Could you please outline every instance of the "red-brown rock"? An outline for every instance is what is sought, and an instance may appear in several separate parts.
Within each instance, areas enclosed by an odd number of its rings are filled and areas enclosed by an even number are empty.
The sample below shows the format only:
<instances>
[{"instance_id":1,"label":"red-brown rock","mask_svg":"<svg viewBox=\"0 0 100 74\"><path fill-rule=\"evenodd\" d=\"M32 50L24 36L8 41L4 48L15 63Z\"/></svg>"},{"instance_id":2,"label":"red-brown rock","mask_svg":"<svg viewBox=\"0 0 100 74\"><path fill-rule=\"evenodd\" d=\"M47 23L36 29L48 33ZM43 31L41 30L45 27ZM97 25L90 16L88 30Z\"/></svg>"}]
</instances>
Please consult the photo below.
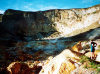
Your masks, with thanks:
<instances>
[{"instance_id":1,"label":"red-brown rock","mask_svg":"<svg viewBox=\"0 0 100 74\"><path fill-rule=\"evenodd\" d=\"M10 64L7 68L7 69L10 73L11 74L38 74L42 68L41 66L34 66L33 68L29 68L29 66L27 64L18 62L14 62Z\"/></svg>"}]
</instances>

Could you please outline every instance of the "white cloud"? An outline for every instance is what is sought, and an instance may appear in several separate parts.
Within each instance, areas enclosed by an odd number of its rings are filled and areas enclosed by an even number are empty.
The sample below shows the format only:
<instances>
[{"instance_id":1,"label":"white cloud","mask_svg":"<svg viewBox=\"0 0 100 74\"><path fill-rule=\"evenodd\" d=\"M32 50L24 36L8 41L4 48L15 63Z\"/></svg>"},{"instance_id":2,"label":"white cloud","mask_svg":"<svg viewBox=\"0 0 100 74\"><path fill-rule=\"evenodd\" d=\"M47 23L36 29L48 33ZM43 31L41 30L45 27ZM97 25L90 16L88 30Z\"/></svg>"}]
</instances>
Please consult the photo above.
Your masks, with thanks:
<instances>
[{"instance_id":1,"label":"white cloud","mask_svg":"<svg viewBox=\"0 0 100 74\"><path fill-rule=\"evenodd\" d=\"M28 11L37 11L36 7L35 9L32 3L23 2L27 5L23 6L23 10Z\"/></svg>"},{"instance_id":2,"label":"white cloud","mask_svg":"<svg viewBox=\"0 0 100 74\"><path fill-rule=\"evenodd\" d=\"M38 6L39 10L44 10L57 9L68 9L68 7L61 7L55 6L51 6L47 5L49 6L40 5Z\"/></svg>"},{"instance_id":3,"label":"white cloud","mask_svg":"<svg viewBox=\"0 0 100 74\"><path fill-rule=\"evenodd\" d=\"M3 14L5 12L2 10L0 10L0 14Z\"/></svg>"},{"instance_id":4,"label":"white cloud","mask_svg":"<svg viewBox=\"0 0 100 74\"><path fill-rule=\"evenodd\" d=\"M29 6L24 6L24 10L31 11L37 11L37 9L35 9Z\"/></svg>"},{"instance_id":5,"label":"white cloud","mask_svg":"<svg viewBox=\"0 0 100 74\"><path fill-rule=\"evenodd\" d=\"M59 7L53 6L49 6L39 5L38 8L39 6L39 10L46 10L53 9L57 9Z\"/></svg>"},{"instance_id":6,"label":"white cloud","mask_svg":"<svg viewBox=\"0 0 100 74\"><path fill-rule=\"evenodd\" d=\"M24 10L31 11L41 11L53 9L68 9L68 7L61 7L50 5L38 5L34 7L32 4L27 4L29 5L24 6Z\"/></svg>"},{"instance_id":7,"label":"white cloud","mask_svg":"<svg viewBox=\"0 0 100 74\"><path fill-rule=\"evenodd\" d=\"M57 9L59 7L54 6L50 6L38 5L37 7L33 8L33 7L29 5L25 5L27 6L24 6L24 10L31 11L38 11L43 10L41 11L46 10L53 9Z\"/></svg>"}]
</instances>

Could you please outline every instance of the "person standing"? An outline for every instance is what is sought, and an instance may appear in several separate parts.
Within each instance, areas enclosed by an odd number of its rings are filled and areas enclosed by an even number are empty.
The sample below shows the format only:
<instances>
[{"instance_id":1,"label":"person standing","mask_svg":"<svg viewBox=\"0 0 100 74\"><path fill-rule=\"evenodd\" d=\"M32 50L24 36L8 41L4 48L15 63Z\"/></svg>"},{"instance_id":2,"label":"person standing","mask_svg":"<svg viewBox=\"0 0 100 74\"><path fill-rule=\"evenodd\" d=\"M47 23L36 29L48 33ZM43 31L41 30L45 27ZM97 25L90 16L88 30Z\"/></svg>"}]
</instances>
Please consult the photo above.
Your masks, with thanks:
<instances>
[{"instance_id":1,"label":"person standing","mask_svg":"<svg viewBox=\"0 0 100 74\"><path fill-rule=\"evenodd\" d=\"M94 57L96 57L94 51L95 53L95 47L97 46L97 42L96 44L92 39L91 42L91 59Z\"/></svg>"}]
</instances>

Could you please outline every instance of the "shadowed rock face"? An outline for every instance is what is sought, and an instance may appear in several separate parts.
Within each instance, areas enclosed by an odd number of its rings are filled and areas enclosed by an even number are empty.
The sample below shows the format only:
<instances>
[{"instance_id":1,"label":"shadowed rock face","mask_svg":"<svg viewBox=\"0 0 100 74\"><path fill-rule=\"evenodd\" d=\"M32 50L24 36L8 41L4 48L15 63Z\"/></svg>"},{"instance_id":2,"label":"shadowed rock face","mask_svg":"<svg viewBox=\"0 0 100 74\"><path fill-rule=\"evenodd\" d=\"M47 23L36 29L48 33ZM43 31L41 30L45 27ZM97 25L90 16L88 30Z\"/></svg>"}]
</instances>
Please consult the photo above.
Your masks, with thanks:
<instances>
[{"instance_id":1,"label":"shadowed rock face","mask_svg":"<svg viewBox=\"0 0 100 74\"><path fill-rule=\"evenodd\" d=\"M52 25L52 20L50 19L46 16L45 15L46 12L26 12L11 10L7 10L3 16L2 24L3 32L1 33L5 33L5 31L8 37L11 36L10 39L11 37L18 40L18 39L25 40L23 39L29 40L27 39L31 40L34 39L32 40L39 38L47 36L51 34L56 31L52 26L51 23Z\"/></svg>"},{"instance_id":2,"label":"shadowed rock face","mask_svg":"<svg viewBox=\"0 0 100 74\"><path fill-rule=\"evenodd\" d=\"M2 18L3 14L0 14L0 22L2 22Z\"/></svg>"},{"instance_id":3,"label":"shadowed rock face","mask_svg":"<svg viewBox=\"0 0 100 74\"><path fill-rule=\"evenodd\" d=\"M59 9L44 11L32 12L28 12L13 10L10 9L6 10L2 18L2 22L0 26L1 27L0 34L0 40L16 40L14 41L22 40L26 40L28 41L38 39L49 39L63 37L68 37L80 34L81 33L88 31L95 28L100 27L100 5L99 5L85 9L73 9L67 10L63 9Z\"/></svg>"}]
</instances>

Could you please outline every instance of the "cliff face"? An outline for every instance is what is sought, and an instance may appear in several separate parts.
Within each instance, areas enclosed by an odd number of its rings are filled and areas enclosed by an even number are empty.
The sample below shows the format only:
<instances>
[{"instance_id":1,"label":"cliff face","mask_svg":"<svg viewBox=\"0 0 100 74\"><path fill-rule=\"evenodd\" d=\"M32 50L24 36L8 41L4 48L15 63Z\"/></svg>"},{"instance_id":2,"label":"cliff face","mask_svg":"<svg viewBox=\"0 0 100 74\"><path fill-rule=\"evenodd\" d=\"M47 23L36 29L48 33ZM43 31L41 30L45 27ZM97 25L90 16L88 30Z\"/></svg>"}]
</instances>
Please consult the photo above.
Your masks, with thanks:
<instances>
[{"instance_id":1,"label":"cliff face","mask_svg":"<svg viewBox=\"0 0 100 74\"><path fill-rule=\"evenodd\" d=\"M2 18L3 14L0 14L0 22L2 22Z\"/></svg>"},{"instance_id":2,"label":"cliff face","mask_svg":"<svg viewBox=\"0 0 100 74\"><path fill-rule=\"evenodd\" d=\"M98 27L100 27L100 5L98 5L96 6L84 9L72 9L68 10L62 9L58 9L45 11L31 12L26 12L14 10L9 9L5 11L5 12L2 18L1 33L1 37L3 37L8 40L14 38L12 39L19 40L17 39L26 40L30 40L46 38L48 39L62 37L68 37L76 35L90 30L90 29L94 29Z\"/></svg>"}]
</instances>

